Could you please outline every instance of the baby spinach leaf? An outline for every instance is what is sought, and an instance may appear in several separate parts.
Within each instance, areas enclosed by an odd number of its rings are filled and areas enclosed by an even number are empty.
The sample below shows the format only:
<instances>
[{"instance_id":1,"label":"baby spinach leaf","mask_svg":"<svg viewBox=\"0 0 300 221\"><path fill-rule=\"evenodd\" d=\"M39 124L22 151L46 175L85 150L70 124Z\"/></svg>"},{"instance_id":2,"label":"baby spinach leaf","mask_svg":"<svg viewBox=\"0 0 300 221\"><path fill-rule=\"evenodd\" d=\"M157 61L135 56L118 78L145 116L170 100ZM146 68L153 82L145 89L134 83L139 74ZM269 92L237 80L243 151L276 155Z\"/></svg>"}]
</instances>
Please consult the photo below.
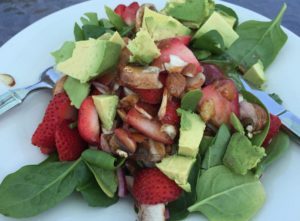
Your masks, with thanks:
<instances>
[{"instance_id":1,"label":"baby spinach leaf","mask_svg":"<svg viewBox=\"0 0 300 221\"><path fill-rule=\"evenodd\" d=\"M72 162L57 162L47 161L38 165L25 166L14 173L7 176L0 185L0 213L6 216L18 218L30 217L38 214L48 209L53 207L72 193L76 187L83 182L89 175L88 170L80 158L79 160Z\"/></svg>"},{"instance_id":2,"label":"baby spinach leaf","mask_svg":"<svg viewBox=\"0 0 300 221\"><path fill-rule=\"evenodd\" d=\"M220 54L224 52L225 50L224 40L219 32L215 30L211 30L200 37L192 41L192 48L210 51L211 52L214 54Z\"/></svg>"},{"instance_id":3,"label":"baby spinach leaf","mask_svg":"<svg viewBox=\"0 0 300 221\"><path fill-rule=\"evenodd\" d=\"M211 144L214 138L210 136L203 136L202 140L201 141L199 151L200 151L200 155L206 154L205 153Z\"/></svg>"},{"instance_id":4,"label":"baby spinach leaf","mask_svg":"<svg viewBox=\"0 0 300 221\"><path fill-rule=\"evenodd\" d=\"M273 93L269 94L270 97L279 104L281 105L283 102L283 101L279 96L279 95L275 93Z\"/></svg>"},{"instance_id":5,"label":"baby spinach leaf","mask_svg":"<svg viewBox=\"0 0 300 221\"><path fill-rule=\"evenodd\" d=\"M237 89L239 92L245 89L241 81L240 77L240 73L234 70L229 70L231 71L225 72L225 75L229 78L234 81L235 85L237 88Z\"/></svg>"},{"instance_id":6,"label":"baby spinach leaf","mask_svg":"<svg viewBox=\"0 0 300 221\"><path fill-rule=\"evenodd\" d=\"M237 27L237 32L239 35L239 37L228 50L227 53L233 60L247 70L260 60L261 60L265 69L271 64L287 40L287 36L281 28L280 26L283 15L286 9L286 4L284 4L281 10L277 16L274 20L269 22L249 21L243 23Z\"/></svg>"},{"instance_id":7,"label":"baby spinach leaf","mask_svg":"<svg viewBox=\"0 0 300 221\"><path fill-rule=\"evenodd\" d=\"M111 24L113 24L115 28L119 31L120 31L125 27L127 26L119 15L115 13L112 9L106 6L105 5L105 10L108 18Z\"/></svg>"},{"instance_id":8,"label":"baby spinach leaf","mask_svg":"<svg viewBox=\"0 0 300 221\"><path fill-rule=\"evenodd\" d=\"M236 28L237 24L238 26L239 19L235 11L229 7L226 6L221 4L216 4L215 7L215 11L216 11L223 15L223 16L230 17L234 18L235 20L235 24L234 22L233 28Z\"/></svg>"},{"instance_id":9,"label":"baby spinach leaf","mask_svg":"<svg viewBox=\"0 0 300 221\"><path fill-rule=\"evenodd\" d=\"M202 168L207 170L208 169L215 166L220 165L222 164L222 160L231 135L228 127L224 124L222 124L213 140L212 140L211 144L205 154L202 164Z\"/></svg>"},{"instance_id":10,"label":"baby spinach leaf","mask_svg":"<svg viewBox=\"0 0 300 221\"><path fill-rule=\"evenodd\" d=\"M98 38L105 33L107 29L103 27L101 27L97 25L83 25L82 28L83 33L85 41L86 40L90 39L88 38L92 38L97 39Z\"/></svg>"},{"instance_id":11,"label":"baby spinach leaf","mask_svg":"<svg viewBox=\"0 0 300 221\"><path fill-rule=\"evenodd\" d=\"M118 185L116 174L116 172L112 170L102 169L104 168L97 167L87 162L85 162L88 167L93 174L99 186L102 190L108 197L113 198L117 189Z\"/></svg>"},{"instance_id":12,"label":"baby spinach leaf","mask_svg":"<svg viewBox=\"0 0 300 221\"><path fill-rule=\"evenodd\" d=\"M69 76L66 80L64 84L64 89L70 99L72 104L78 109L79 109L81 105L85 98L89 95L90 89L90 84L88 83L81 83L80 81Z\"/></svg>"},{"instance_id":13,"label":"baby spinach leaf","mask_svg":"<svg viewBox=\"0 0 300 221\"><path fill-rule=\"evenodd\" d=\"M202 60L208 59L211 55L212 53L210 51L204 50L192 49L193 52L197 59L201 61Z\"/></svg>"},{"instance_id":14,"label":"baby spinach leaf","mask_svg":"<svg viewBox=\"0 0 300 221\"><path fill-rule=\"evenodd\" d=\"M75 41L78 41L85 40L83 31L79 25L77 24L79 23L75 23L74 30Z\"/></svg>"},{"instance_id":15,"label":"baby spinach leaf","mask_svg":"<svg viewBox=\"0 0 300 221\"><path fill-rule=\"evenodd\" d=\"M234 172L238 174L245 175L248 171L249 170L257 166L257 165L265 155L265 148L253 145L252 145L251 141L244 135L240 133L237 133L233 134L228 145L223 161L224 165L231 169Z\"/></svg>"},{"instance_id":16,"label":"baby spinach leaf","mask_svg":"<svg viewBox=\"0 0 300 221\"><path fill-rule=\"evenodd\" d=\"M108 170L114 170L119 167L124 163L125 159L125 158L118 159L107 153L103 151L88 149L89 150L85 150L82 154L82 158L87 162L90 164L94 165L94 166Z\"/></svg>"},{"instance_id":17,"label":"baby spinach leaf","mask_svg":"<svg viewBox=\"0 0 300 221\"><path fill-rule=\"evenodd\" d=\"M268 117L267 122L263 130L259 133L254 135L252 139L251 140L252 144L257 146L261 146L263 143L268 133L270 126L270 118L269 114L268 115ZM243 94L243 98L249 102L257 104L263 108L268 114L269 113L268 110L267 109L261 101L255 96L249 92L244 90L240 92Z\"/></svg>"},{"instance_id":18,"label":"baby spinach leaf","mask_svg":"<svg viewBox=\"0 0 300 221\"><path fill-rule=\"evenodd\" d=\"M243 126L239 119L235 114L233 111L230 116L230 122L234 129L238 132L242 134L245 134L245 131Z\"/></svg>"},{"instance_id":19,"label":"baby spinach leaf","mask_svg":"<svg viewBox=\"0 0 300 221\"><path fill-rule=\"evenodd\" d=\"M87 17L81 17L80 19L83 25L94 25L98 26L99 25L97 13L94 13L91 12L83 14Z\"/></svg>"},{"instance_id":20,"label":"baby spinach leaf","mask_svg":"<svg viewBox=\"0 0 300 221\"><path fill-rule=\"evenodd\" d=\"M229 169L224 166L217 166L211 168L202 174L198 180L197 185L197 202L187 209L191 212L198 211L205 215L209 220L218 221L248 221L255 215L262 206L265 200L265 194L263 186L258 179L257 179L250 173L244 176L233 173Z\"/></svg>"},{"instance_id":21,"label":"baby spinach leaf","mask_svg":"<svg viewBox=\"0 0 300 221\"><path fill-rule=\"evenodd\" d=\"M107 207L112 205L118 202L118 198L115 194L113 198L108 197L101 189L97 183L94 177L93 177L86 183L76 188L76 190L80 192L85 201L87 202L89 206L96 207Z\"/></svg>"},{"instance_id":22,"label":"baby spinach leaf","mask_svg":"<svg viewBox=\"0 0 300 221\"><path fill-rule=\"evenodd\" d=\"M198 89L190 91L185 94L184 95L181 101L181 108L185 110L189 111L189 110L193 112L196 111L198 104L198 103L202 96L202 92Z\"/></svg>"},{"instance_id":23,"label":"baby spinach leaf","mask_svg":"<svg viewBox=\"0 0 300 221\"><path fill-rule=\"evenodd\" d=\"M281 131L279 131L279 133L274 137L269 145L266 149L266 156L258 165L256 169L255 174L258 177L260 177L267 168L284 154L287 150L289 146L289 139L288 135Z\"/></svg>"}]
</instances>

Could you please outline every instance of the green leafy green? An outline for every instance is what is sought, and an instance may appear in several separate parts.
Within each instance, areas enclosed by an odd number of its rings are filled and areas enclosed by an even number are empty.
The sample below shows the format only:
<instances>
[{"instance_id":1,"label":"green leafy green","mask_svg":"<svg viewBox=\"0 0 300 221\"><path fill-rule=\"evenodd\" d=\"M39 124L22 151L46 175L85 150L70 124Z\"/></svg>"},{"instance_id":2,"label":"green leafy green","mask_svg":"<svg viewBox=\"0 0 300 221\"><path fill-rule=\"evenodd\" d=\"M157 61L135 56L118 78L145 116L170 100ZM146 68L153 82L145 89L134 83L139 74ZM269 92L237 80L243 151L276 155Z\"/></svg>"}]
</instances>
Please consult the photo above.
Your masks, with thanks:
<instances>
[{"instance_id":1,"label":"green leafy green","mask_svg":"<svg viewBox=\"0 0 300 221\"><path fill-rule=\"evenodd\" d=\"M187 209L191 212L198 211L205 215L209 220L216 221L248 221L255 215L262 206L265 200L265 194L264 189L260 181L253 176L253 174L249 173L243 176L234 173L224 166L217 166L211 168L202 174L198 180L197 185L197 202Z\"/></svg>"},{"instance_id":2,"label":"green leafy green","mask_svg":"<svg viewBox=\"0 0 300 221\"><path fill-rule=\"evenodd\" d=\"M125 158L118 159L114 157L110 154L103 151L97 150L87 149L89 150L85 150L82 154L82 158L87 162L97 167L102 168L108 170L114 170L119 167L124 163L125 159Z\"/></svg>"},{"instance_id":3,"label":"green leafy green","mask_svg":"<svg viewBox=\"0 0 300 221\"><path fill-rule=\"evenodd\" d=\"M84 34L82 29L81 28L78 24L79 23L75 23L74 27L74 31L75 41L78 41L85 40Z\"/></svg>"},{"instance_id":4,"label":"green leafy green","mask_svg":"<svg viewBox=\"0 0 300 221\"><path fill-rule=\"evenodd\" d=\"M245 134L245 131L243 126L239 119L235 114L235 113L232 112L230 116L230 122L234 129L238 132L242 134Z\"/></svg>"},{"instance_id":5,"label":"green leafy green","mask_svg":"<svg viewBox=\"0 0 300 221\"><path fill-rule=\"evenodd\" d=\"M222 15L226 17L231 20L232 20L233 17L234 23L233 28L237 28L235 27L238 25L239 19L237 15L234 10L224 5L220 4L216 4L215 7L215 11L219 12Z\"/></svg>"},{"instance_id":6,"label":"green leafy green","mask_svg":"<svg viewBox=\"0 0 300 221\"><path fill-rule=\"evenodd\" d=\"M210 51L204 50L192 49L192 50L194 54L198 60L204 60L209 58L212 54Z\"/></svg>"},{"instance_id":7,"label":"green leafy green","mask_svg":"<svg viewBox=\"0 0 300 221\"><path fill-rule=\"evenodd\" d=\"M80 81L69 76L68 77L64 84L64 89L70 99L72 104L78 109L79 109L81 105L85 98L89 95L90 89L90 84L88 83L81 83Z\"/></svg>"},{"instance_id":8,"label":"green leafy green","mask_svg":"<svg viewBox=\"0 0 300 221\"><path fill-rule=\"evenodd\" d=\"M231 169L235 173L243 175L247 174L248 170L249 170L256 167L257 165L265 155L265 148L253 145L252 145L251 141L244 135L240 133L237 133L233 134L228 145L223 161L224 165Z\"/></svg>"},{"instance_id":9,"label":"green leafy green","mask_svg":"<svg viewBox=\"0 0 300 221\"><path fill-rule=\"evenodd\" d=\"M105 5L105 10L108 18L111 24L113 24L115 28L119 31L120 31L125 27L127 26L119 15L115 13L112 9L106 6Z\"/></svg>"},{"instance_id":10,"label":"green leafy green","mask_svg":"<svg viewBox=\"0 0 300 221\"><path fill-rule=\"evenodd\" d=\"M57 64L66 60L72 56L74 48L75 48L75 43L70 41L66 41L62 46L61 48L56 51L52 52L51 54L55 59L56 64Z\"/></svg>"},{"instance_id":11,"label":"green leafy green","mask_svg":"<svg viewBox=\"0 0 300 221\"><path fill-rule=\"evenodd\" d=\"M118 198L116 195L112 198L108 197L101 189L98 185L95 179L92 177L88 182L76 188L76 190L80 192L85 201L87 202L89 206L96 207L107 207L112 205L118 202Z\"/></svg>"},{"instance_id":12,"label":"green leafy green","mask_svg":"<svg viewBox=\"0 0 300 221\"><path fill-rule=\"evenodd\" d=\"M283 102L283 101L279 96L279 95L275 93L273 93L269 94L270 97L279 104L281 105Z\"/></svg>"},{"instance_id":13,"label":"green leafy green","mask_svg":"<svg viewBox=\"0 0 300 221\"><path fill-rule=\"evenodd\" d=\"M90 170L93 174L99 186L102 190L108 197L113 198L117 189L118 185L116 174L116 172L112 170L109 170L94 166L94 165L89 163L85 161L86 164Z\"/></svg>"},{"instance_id":14,"label":"green leafy green","mask_svg":"<svg viewBox=\"0 0 300 221\"><path fill-rule=\"evenodd\" d=\"M230 131L228 127L224 124L222 124L213 140L212 141L205 154L204 157L202 164L202 168L207 170L208 169L215 166L220 165L222 164L222 160L228 143L230 139Z\"/></svg>"},{"instance_id":15,"label":"green leafy green","mask_svg":"<svg viewBox=\"0 0 300 221\"><path fill-rule=\"evenodd\" d=\"M200 155L206 154L205 153L208 149L214 139L214 137L208 136L203 136L202 140L201 141L199 149L200 151Z\"/></svg>"},{"instance_id":16,"label":"green leafy green","mask_svg":"<svg viewBox=\"0 0 300 221\"><path fill-rule=\"evenodd\" d=\"M83 33L85 41L86 40L90 39L88 38L92 38L97 39L98 38L105 33L106 33L107 29L103 27L96 25L83 25L82 28Z\"/></svg>"},{"instance_id":17,"label":"green leafy green","mask_svg":"<svg viewBox=\"0 0 300 221\"><path fill-rule=\"evenodd\" d=\"M198 89L190 91L185 94L184 95L181 101L181 108L188 111L192 111L193 112L197 110L198 103L202 96L202 94L201 90Z\"/></svg>"},{"instance_id":18,"label":"green leafy green","mask_svg":"<svg viewBox=\"0 0 300 221\"><path fill-rule=\"evenodd\" d=\"M54 206L63 200L73 192L76 187L84 182L89 176L88 170L80 158L79 160L72 162L54 162L51 160L46 161L38 165L31 165L23 167L14 173L7 176L0 185L0 213L6 216L18 218L30 217L38 214Z\"/></svg>"},{"instance_id":19,"label":"green leafy green","mask_svg":"<svg viewBox=\"0 0 300 221\"><path fill-rule=\"evenodd\" d=\"M282 156L287 150L289 146L289 139L288 135L281 131L279 131L279 133L273 138L271 142L266 148L266 156L258 165L255 171L255 175L259 178L268 167Z\"/></svg>"},{"instance_id":20,"label":"green leafy green","mask_svg":"<svg viewBox=\"0 0 300 221\"><path fill-rule=\"evenodd\" d=\"M97 13L94 13L91 12L83 14L87 17L81 17L80 19L83 25L94 25L98 26L99 24Z\"/></svg>"},{"instance_id":21,"label":"green leafy green","mask_svg":"<svg viewBox=\"0 0 300 221\"><path fill-rule=\"evenodd\" d=\"M269 114L268 115L268 117L267 122L263 130L259 133L254 135L252 139L251 140L252 144L257 146L261 146L263 143L268 133L270 126L270 119ZM257 104L263 108L268 114L269 113L268 110L267 109L261 101L255 96L249 92L243 90L241 92L245 100L246 100L249 102Z\"/></svg>"},{"instance_id":22,"label":"green leafy green","mask_svg":"<svg viewBox=\"0 0 300 221\"><path fill-rule=\"evenodd\" d=\"M286 9L286 4L284 4L281 10L277 16L274 20L269 22L249 21L243 23L237 27L237 32L239 36L238 40L228 49L228 54L235 62L241 66L246 70L250 68L260 60L261 60L265 69L270 65L277 55L287 40L287 35L283 31L280 26L283 15Z\"/></svg>"},{"instance_id":23,"label":"green leafy green","mask_svg":"<svg viewBox=\"0 0 300 221\"><path fill-rule=\"evenodd\" d=\"M193 40L192 44L192 48L197 49L205 50L209 51L214 54L220 54L224 52L225 50L225 46L223 38L219 32L215 30L211 30L200 37Z\"/></svg>"}]
</instances>

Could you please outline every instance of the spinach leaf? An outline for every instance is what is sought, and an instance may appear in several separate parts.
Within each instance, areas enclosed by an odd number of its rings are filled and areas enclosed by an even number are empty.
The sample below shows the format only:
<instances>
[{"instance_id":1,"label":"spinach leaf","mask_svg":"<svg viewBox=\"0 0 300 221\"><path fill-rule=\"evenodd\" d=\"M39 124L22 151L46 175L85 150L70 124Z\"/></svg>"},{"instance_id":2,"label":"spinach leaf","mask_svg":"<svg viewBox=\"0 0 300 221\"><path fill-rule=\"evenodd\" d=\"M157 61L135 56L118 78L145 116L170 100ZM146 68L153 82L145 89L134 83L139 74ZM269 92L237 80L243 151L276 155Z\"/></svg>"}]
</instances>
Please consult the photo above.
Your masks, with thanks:
<instances>
[{"instance_id":1,"label":"spinach leaf","mask_svg":"<svg viewBox=\"0 0 300 221\"><path fill-rule=\"evenodd\" d=\"M66 60L72 56L74 48L75 48L75 43L71 41L66 41L62 46L61 48L51 53L55 60L56 65L57 64Z\"/></svg>"},{"instance_id":2,"label":"spinach leaf","mask_svg":"<svg viewBox=\"0 0 300 221\"><path fill-rule=\"evenodd\" d=\"M54 162L59 161L58 154L57 153L53 153L51 154L43 161L38 165L46 164L52 162Z\"/></svg>"},{"instance_id":3,"label":"spinach leaf","mask_svg":"<svg viewBox=\"0 0 300 221\"><path fill-rule=\"evenodd\" d=\"M103 27L101 27L97 25L83 25L82 28L83 33L85 41L86 40L90 39L88 38L92 38L97 39L98 38L105 33L107 29Z\"/></svg>"},{"instance_id":4,"label":"spinach leaf","mask_svg":"<svg viewBox=\"0 0 300 221\"><path fill-rule=\"evenodd\" d=\"M225 50L225 46L223 38L219 32L215 30L211 30L200 37L192 41L192 48L197 49L205 50L209 51L214 54L220 54L224 52Z\"/></svg>"},{"instance_id":5,"label":"spinach leaf","mask_svg":"<svg viewBox=\"0 0 300 221\"><path fill-rule=\"evenodd\" d=\"M237 32L239 35L239 37L228 50L227 53L233 60L247 70L260 60L261 60L265 69L270 65L277 55L287 40L287 35L283 31L280 26L283 15L286 9L286 4L284 4L281 10L277 16L273 21L267 22L252 21L248 21L242 24L237 27Z\"/></svg>"},{"instance_id":6,"label":"spinach leaf","mask_svg":"<svg viewBox=\"0 0 300 221\"><path fill-rule=\"evenodd\" d=\"M88 83L81 83L80 81L69 76L68 77L64 84L64 89L69 97L71 101L72 104L78 109L79 109L81 105L85 98L89 95L90 89L90 84Z\"/></svg>"},{"instance_id":7,"label":"spinach leaf","mask_svg":"<svg viewBox=\"0 0 300 221\"><path fill-rule=\"evenodd\" d=\"M229 128L224 124L222 124L212 142L205 154L202 164L202 168L207 170L208 169L215 166L220 165L222 164L222 160L231 135L230 134Z\"/></svg>"},{"instance_id":8,"label":"spinach leaf","mask_svg":"<svg viewBox=\"0 0 300 221\"><path fill-rule=\"evenodd\" d=\"M125 158L118 159L107 153L103 151L88 149L89 150L85 150L82 154L82 158L87 162L90 164L94 165L94 166L108 170L114 170L119 167L124 163L125 159Z\"/></svg>"},{"instance_id":9,"label":"spinach leaf","mask_svg":"<svg viewBox=\"0 0 300 221\"><path fill-rule=\"evenodd\" d=\"M279 95L275 93L273 93L269 94L270 97L279 104L281 105L283 102L283 101L279 96Z\"/></svg>"},{"instance_id":10,"label":"spinach leaf","mask_svg":"<svg viewBox=\"0 0 300 221\"><path fill-rule=\"evenodd\" d=\"M217 166L211 168L202 174L198 180L197 185L197 202L187 209L191 212L198 211L205 215L209 220L218 221L248 221L255 215L262 206L265 200L265 194L263 186L258 179L257 179L250 173L244 176L235 174L224 166Z\"/></svg>"},{"instance_id":11,"label":"spinach leaf","mask_svg":"<svg viewBox=\"0 0 300 221\"><path fill-rule=\"evenodd\" d=\"M268 115L268 117L266 125L263 130L259 133L254 135L252 139L251 140L252 144L257 146L261 146L263 143L268 133L270 126L270 118L269 114ZM257 104L261 106L268 114L269 113L268 111L267 109L261 101L255 96L254 95L247 91L243 90L241 92L245 100L246 100L249 102Z\"/></svg>"},{"instance_id":12,"label":"spinach leaf","mask_svg":"<svg viewBox=\"0 0 300 221\"><path fill-rule=\"evenodd\" d=\"M235 11L232 9L224 5L220 4L216 4L215 7L215 11L219 12L221 14L226 17L228 17L228 19L231 17L236 20L235 21L233 27L234 28L236 28L238 24L239 20L239 19Z\"/></svg>"},{"instance_id":13,"label":"spinach leaf","mask_svg":"<svg viewBox=\"0 0 300 221\"><path fill-rule=\"evenodd\" d=\"M279 131L279 133L274 137L269 145L266 149L266 156L258 165L256 169L255 174L258 177L260 177L263 173L271 164L282 156L287 150L289 146L289 139L288 135L281 131Z\"/></svg>"},{"instance_id":14,"label":"spinach leaf","mask_svg":"<svg viewBox=\"0 0 300 221\"><path fill-rule=\"evenodd\" d=\"M74 31L75 41L78 41L85 40L83 31L80 26L76 23L75 22Z\"/></svg>"},{"instance_id":15,"label":"spinach leaf","mask_svg":"<svg viewBox=\"0 0 300 221\"><path fill-rule=\"evenodd\" d=\"M233 80L237 88L237 89L239 92L245 89L241 81L240 77L240 73L238 73L238 72L234 70L229 70L231 71L225 72L225 74L226 76L232 80Z\"/></svg>"},{"instance_id":16,"label":"spinach leaf","mask_svg":"<svg viewBox=\"0 0 300 221\"><path fill-rule=\"evenodd\" d=\"M197 59L201 61L202 60L208 59L211 55L212 53L210 51L204 50L192 49L193 52Z\"/></svg>"},{"instance_id":17,"label":"spinach leaf","mask_svg":"<svg viewBox=\"0 0 300 221\"><path fill-rule=\"evenodd\" d=\"M201 98L203 94L202 93L199 89L194 90L190 91L185 94L184 95L181 101L181 108L185 110L189 111L189 110L193 112L196 111L198 104L198 103Z\"/></svg>"},{"instance_id":18,"label":"spinach leaf","mask_svg":"<svg viewBox=\"0 0 300 221\"><path fill-rule=\"evenodd\" d=\"M38 165L31 165L23 167L14 173L7 176L0 185L0 213L6 216L18 218L30 217L38 214L48 209L53 207L72 193L76 187L85 181L85 180L89 175L87 168L80 159L73 162L53 162L50 160L44 162Z\"/></svg>"},{"instance_id":19,"label":"spinach leaf","mask_svg":"<svg viewBox=\"0 0 300 221\"><path fill-rule=\"evenodd\" d=\"M94 25L98 26L99 25L97 13L94 13L91 12L83 14L87 17L81 17L80 19L83 25Z\"/></svg>"},{"instance_id":20,"label":"spinach leaf","mask_svg":"<svg viewBox=\"0 0 300 221\"><path fill-rule=\"evenodd\" d=\"M248 170L249 170L257 166L257 165L265 155L265 148L253 145L252 145L251 141L244 135L240 133L237 133L233 134L228 145L223 161L224 165L231 169L235 173L243 175L247 174Z\"/></svg>"},{"instance_id":21,"label":"spinach leaf","mask_svg":"<svg viewBox=\"0 0 300 221\"><path fill-rule=\"evenodd\" d=\"M106 6L105 5L105 10L108 18L111 24L113 24L115 28L119 31L120 31L125 27L127 26L119 15L115 13L112 9Z\"/></svg>"},{"instance_id":22,"label":"spinach leaf","mask_svg":"<svg viewBox=\"0 0 300 221\"><path fill-rule=\"evenodd\" d=\"M199 151L200 155L206 154L205 153L208 149L214 139L213 137L209 136L203 136L203 137L200 144L199 150L200 152Z\"/></svg>"},{"instance_id":23,"label":"spinach leaf","mask_svg":"<svg viewBox=\"0 0 300 221\"><path fill-rule=\"evenodd\" d=\"M117 189L118 185L116 174L116 172L112 170L108 170L98 167L95 166L87 162L85 162L88 167L93 174L99 186L108 197L113 198Z\"/></svg>"},{"instance_id":24,"label":"spinach leaf","mask_svg":"<svg viewBox=\"0 0 300 221\"><path fill-rule=\"evenodd\" d=\"M112 198L108 197L101 189L98 185L95 179L95 178L92 177L87 183L76 188L76 190L80 192L85 201L87 202L89 206L96 207L107 207L112 205L118 202L118 198L116 195Z\"/></svg>"},{"instance_id":25,"label":"spinach leaf","mask_svg":"<svg viewBox=\"0 0 300 221\"><path fill-rule=\"evenodd\" d=\"M230 122L234 129L238 132L242 134L245 134L245 131L243 126L239 119L235 114L233 111L230 116Z\"/></svg>"}]
</instances>

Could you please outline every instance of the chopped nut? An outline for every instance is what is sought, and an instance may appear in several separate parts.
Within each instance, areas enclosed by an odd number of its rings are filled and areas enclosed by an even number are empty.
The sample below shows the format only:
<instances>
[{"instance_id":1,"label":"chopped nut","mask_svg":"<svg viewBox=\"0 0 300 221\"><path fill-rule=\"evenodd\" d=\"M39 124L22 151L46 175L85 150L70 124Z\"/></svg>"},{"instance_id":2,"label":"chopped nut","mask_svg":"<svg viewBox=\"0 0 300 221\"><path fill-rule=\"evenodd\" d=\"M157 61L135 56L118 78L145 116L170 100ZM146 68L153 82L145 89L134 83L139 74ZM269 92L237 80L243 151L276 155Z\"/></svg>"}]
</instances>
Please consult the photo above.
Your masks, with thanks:
<instances>
[{"instance_id":1,"label":"chopped nut","mask_svg":"<svg viewBox=\"0 0 300 221\"><path fill-rule=\"evenodd\" d=\"M197 75L198 73L197 74L197 69L195 65L193 64L189 64L182 70L182 74L188 77L193 77Z\"/></svg>"},{"instance_id":2,"label":"chopped nut","mask_svg":"<svg viewBox=\"0 0 300 221\"><path fill-rule=\"evenodd\" d=\"M199 74L193 77L187 77L187 89L188 91L192 90L199 89L204 85L205 81L205 75L203 73L199 73Z\"/></svg>"},{"instance_id":3,"label":"chopped nut","mask_svg":"<svg viewBox=\"0 0 300 221\"><path fill-rule=\"evenodd\" d=\"M58 80L55 85L53 89L53 96L55 96L55 95L60 93L64 91L64 85L65 81L67 78L67 76L64 76Z\"/></svg>"},{"instance_id":4,"label":"chopped nut","mask_svg":"<svg viewBox=\"0 0 300 221\"><path fill-rule=\"evenodd\" d=\"M129 95L128 95L120 100L119 104L119 108L121 108L127 111L128 111L137 104L137 103L139 99L139 97L135 94L131 94Z\"/></svg>"},{"instance_id":5,"label":"chopped nut","mask_svg":"<svg viewBox=\"0 0 300 221\"><path fill-rule=\"evenodd\" d=\"M15 84L15 80L11 75L3 73L0 73L0 82L1 82L10 87L13 87Z\"/></svg>"},{"instance_id":6,"label":"chopped nut","mask_svg":"<svg viewBox=\"0 0 300 221\"><path fill-rule=\"evenodd\" d=\"M150 114L141 107L139 105L135 104L134 107L134 108L146 118L150 120L152 120L153 117L150 115L152 114Z\"/></svg>"},{"instance_id":7,"label":"chopped nut","mask_svg":"<svg viewBox=\"0 0 300 221\"><path fill-rule=\"evenodd\" d=\"M169 74L166 81L166 87L168 90L169 94L175 97L181 97L185 90L186 84L186 80L184 76L182 74L178 73L171 73L173 74Z\"/></svg>"},{"instance_id":8,"label":"chopped nut","mask_svg":"<svg viewBox=\"0 0 300 221\"><path fill-rule=\"evenodd\" d=\"M209 99L207 100L205 100L200 106L199 112L202 119L202 120L206 122L210 120L215 114L215 106L213 100Z\"/></svg>"},{"instance_id":9,"label":"chopped nut","mask_svg":"<svg viewBox=\"0 0 300 221\"><path fill-rule=\"evenodd\" d=\"M128 158L128 153L125 152L125 151L118 149L117 148L116 153L117 155L121 157Z\"/></svg>"},{"instance_id":10,"label":"chopped nut","mask_svg":"<svg viewBox=\"0 0 300 221\"><path fill-rule=\"evenodd\" d=\"M169 72L167 73L173 74L175 73L180 74L185 68L188 64L189 63L187 63L177 56L173 55L170 55L170 61L169 63L165 63L164 65L165 69Z\"/></svg>"},{"instance_id":11,"label":"chopped nut","mask_svg":"<svg viewBox=\"0 0 300 221\"><path fill-rule=\"evenodd\" d=\"M158 117L160 121L165 115L166 113L166 111L168 100L168 91L165 89L164 88L163 96L160 108L158 112Z\"/></svg>"}]
</instances>

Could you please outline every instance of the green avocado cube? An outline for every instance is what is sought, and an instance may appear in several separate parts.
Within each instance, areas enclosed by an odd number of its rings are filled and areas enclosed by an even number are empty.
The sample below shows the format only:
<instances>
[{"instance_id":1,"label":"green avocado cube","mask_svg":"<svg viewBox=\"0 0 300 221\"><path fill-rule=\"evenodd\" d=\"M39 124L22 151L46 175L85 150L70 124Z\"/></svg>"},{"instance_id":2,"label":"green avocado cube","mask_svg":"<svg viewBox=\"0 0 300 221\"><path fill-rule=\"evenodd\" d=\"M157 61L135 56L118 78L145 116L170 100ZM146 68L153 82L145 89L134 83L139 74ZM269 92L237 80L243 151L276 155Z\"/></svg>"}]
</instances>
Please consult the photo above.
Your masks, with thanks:
<instances>
[{"instance_id":1,"label":"green avocado cube","mask_svg":"<svg viewBox=\"0 0 300 221\"><path fill-rule=\"evenodd\" d=\"M244 75L244 79L254 85L259 88L261 88L264 83L266 82L266 78L264 72L264 68L263 64L260 59L259 61L250 68Z\"/></svg>"}]
</instances>

